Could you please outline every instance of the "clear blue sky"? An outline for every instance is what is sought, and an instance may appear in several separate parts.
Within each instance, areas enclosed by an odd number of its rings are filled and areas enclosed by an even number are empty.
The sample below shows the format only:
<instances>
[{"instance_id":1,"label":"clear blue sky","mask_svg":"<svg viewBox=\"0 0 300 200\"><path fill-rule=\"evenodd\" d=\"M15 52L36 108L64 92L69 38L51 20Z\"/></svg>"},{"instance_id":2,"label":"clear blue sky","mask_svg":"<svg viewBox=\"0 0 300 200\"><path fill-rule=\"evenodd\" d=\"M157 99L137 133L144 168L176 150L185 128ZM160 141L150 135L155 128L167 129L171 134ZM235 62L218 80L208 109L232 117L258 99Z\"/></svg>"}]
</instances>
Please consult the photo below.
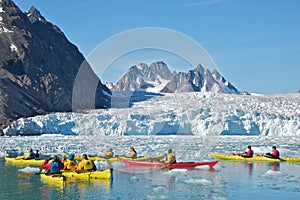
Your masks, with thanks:
<instances>
[{"instance_id":1,"label":"clear blue sky","mask_svg":"<svg viewBox=\"0 0 300 200\"><path fill-rule=\"evenodd\" d=\"M130 29L145 27L161 27L178 31L192 38L204 47L213 59L222 75L240 90L245 90L250 92L271 94L278 93L293 93L300 90L300 0L294 0L166 0L162 1L154 0L126 0L113 0L107 1L93 0L13 0L25 12L33 5L39 10L46 19L59 27L71 42L78 46L79 50L86 56L100 43L111 36ZM186 71L185 68L174 67L178 71ZM176 66L175 62L166 64ZM151 62L149 59L144 62Z\"/></svg>"}]
</instances>

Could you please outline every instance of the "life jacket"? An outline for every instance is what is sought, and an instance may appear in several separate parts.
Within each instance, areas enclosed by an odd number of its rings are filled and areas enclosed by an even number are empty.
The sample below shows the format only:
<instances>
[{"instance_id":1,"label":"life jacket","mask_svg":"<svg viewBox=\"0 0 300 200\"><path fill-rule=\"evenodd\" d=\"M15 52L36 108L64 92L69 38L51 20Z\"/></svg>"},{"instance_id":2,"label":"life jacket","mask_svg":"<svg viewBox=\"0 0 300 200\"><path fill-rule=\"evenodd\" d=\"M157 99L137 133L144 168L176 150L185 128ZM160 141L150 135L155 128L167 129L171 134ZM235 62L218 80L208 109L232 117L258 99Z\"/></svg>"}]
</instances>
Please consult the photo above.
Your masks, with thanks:
<instances>
[{"instance_id":1,"label":"life jacket","mask_svg":"<svg viewBox=\"0 0 300 200\"><path fill-rule=\"evenodd\" d=\"M83 160L84 162L84 169L88 170L92 170L94 165L93 166L93 161L89 160Z\"/></svg>"},{"instance_id":2,"label":"life jacket","mask_svg":"<svg viewBox=\"0 0 300 200\"><path fill-rule=\"evenodd\" d=\"M137 156L137 154L135 150L130 150L130 154L129 157L134 158L138 157Z\"/></svg>"},{"instance_id":3,"label":"life jacket","mask_svg":"<svg viewBox=\"0 0 300 200\"><path fill-rule=\"evenodd\" d=\"M175 163L176 163L176 157L174 153L169 153L167 157L167 159L166 163L170 164Z\"/></svg>"},{"instance_id":4,"label":"life jacket","mask_svg":"<svg viewBox=\"0 0 300 200\"><path fill-rule=\"evenodd\" d=\"M34 152L30 152L29 160L30 159L35 159L35 153Z\"/></svg>"},{"instance_id":5,"label":"life jacket","mask_svg":"<svg viewBox=\"0 0 300 200\"><path fill-rule=\"evenodd\" d=\"M50 174L59 174L60 172L59 162L53 162L51 163Z\"/></svg>"},{"instance_id":6,"label":"life jacket","mask_svg":"<svg viewBox=\"0 0 300 200\"><path fill-rule=\"evenodd\" d=\"M246 157L250 158L251 156L252 158L254 153L253 150L250 149L250 151L249 149L246 155Z\"/></svg>"},{"instance_id":7,"label":"life jacket","mask_svg":"<svg viewBox=\"0 0 300 200\"><path fill-rule=\"evenodd\" d=\"M34 159L35 157L35 156L34 152L30 152L24 155L23 159L27 160L28 159Z\"/></svg>"},{"instance_id":8,"label":"life jacket","mask_svg":"<svg viewBox=\"0 0 300 200\"><path fill-rule=\"evenodd\" d=\"M280 155L278 150L274 149L272 154L274 154L272 155L276 158L279 158Z\"/></svg>"},{"instance_id":9,"label":"life jacket","mask_svg":"<svg viewBox=\"0 0 300 200\"><path fill-rule=\"evenodd\" d=\"M67 160L67 169L71 169L73 167L71 166L76 166L76 164L77 164L75 160Z\"/></svg>"}]
</instances>

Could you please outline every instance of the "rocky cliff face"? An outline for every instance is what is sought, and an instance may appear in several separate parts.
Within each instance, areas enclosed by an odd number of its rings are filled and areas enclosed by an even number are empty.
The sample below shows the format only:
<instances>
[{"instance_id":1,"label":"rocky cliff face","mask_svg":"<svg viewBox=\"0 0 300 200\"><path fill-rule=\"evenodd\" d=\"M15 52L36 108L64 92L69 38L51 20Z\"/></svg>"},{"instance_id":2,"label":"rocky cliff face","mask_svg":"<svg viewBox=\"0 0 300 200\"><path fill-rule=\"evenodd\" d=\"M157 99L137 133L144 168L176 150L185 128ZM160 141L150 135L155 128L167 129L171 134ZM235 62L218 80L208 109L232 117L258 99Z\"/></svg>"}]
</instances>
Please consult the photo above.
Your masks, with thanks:
<instances>
[{"instance_id":1,"label":"rocky cliff face","mask_svg":"<svg viewBox=\"0 0 300 200\"><path fill-rule=\"evenodd\" d=\"M165 63L161 61L153 63L149 66L146 64L142 63L138 65L131 67L125 75L113 86L111 86L112 90L117 91L129 91L144 90L154 92L172 93L189 92L211 92L220 93L239 94L238 90L221 76L217 70L211 72L200 65L186 73L182 72L171 72Z\"/></svg>"},{"instance_id":2,"label":"rocky cliff face","mask_svg":"<svg viewBox=\"0 0 300 200\"><path fill-rule=\"evenodd\" d=\"M10 0L0 0L0 95L0 129L8 125L12 121L20 117L26 117L58 111L72 111L72 92L75 79L78 71L84 62L84 58L76 46L69 42L63 33L58 27L47 21L36 8L32 7L28 12L24 13ZM98 81L96 88L95 103L95 108L106 108L110 106L110 90L100 82L88 64L86 62L85 67L86 72L94 79ZM88 90L88 83L82 83L82 88L77 89L83 91ZM83 80L87 82L91 79Z\"/></svg>"}]
</instances>

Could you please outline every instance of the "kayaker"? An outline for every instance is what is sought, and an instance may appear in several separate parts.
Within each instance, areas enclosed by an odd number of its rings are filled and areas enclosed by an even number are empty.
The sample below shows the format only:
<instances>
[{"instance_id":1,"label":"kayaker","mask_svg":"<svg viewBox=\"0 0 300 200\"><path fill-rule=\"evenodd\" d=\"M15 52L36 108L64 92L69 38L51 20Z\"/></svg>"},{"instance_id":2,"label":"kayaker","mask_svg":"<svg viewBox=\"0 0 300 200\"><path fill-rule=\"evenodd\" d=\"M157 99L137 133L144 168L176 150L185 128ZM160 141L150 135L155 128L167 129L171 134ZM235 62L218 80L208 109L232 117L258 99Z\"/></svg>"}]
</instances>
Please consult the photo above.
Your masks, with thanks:
<instances>
[{"instance_id":1,"label":"kayaker","mask_svg":"<svg viewBox=\"0 0 300 200\"><path fill-rule=\"evenodd\" d=\"M248 148L248 151L243 153L242 156L242 157L246 158L250 158L253 157L254 152L253 151L251 148L251 146L246 147Z\"/></svg>"},{"instance_id":2,"label":"kayaker","mask_svg":"<svg viewBox=\"0 0 300 200\"><path fill-rule=\"evenodd\" d=\"M63 163L62 163L57 155L55 155L53 159L51 158L46 159L42 165L41 168L44 169L45 173L46 174L50 175L51 174L58 174L62 173L59 171L62 170L64 166Z\"/></svg>"},{"instance_id":3,"label":"kayaker","mask_svg":"<svg viewBox=\"0 0 300 200\"><path fill-rule=\"evenodd\" d=\"M70 153L68 156L68 158L64 160L63 165L64 163L64 167L63 169L65 170L76 169L77 165L76 167L77 164L75 160L74 159L75 155L74 153Z\"/></svg>"},{"instance_id":4,"label":"kayaker","mask_svg":"<svg viewBox=\"0 0 300 200\"><path fill-rule=\"evenodd\" d=\"M26 160L31 159L35 159L35 154L32 149L31 147L28 151L28 153L24 155L23 159Z\"/></svg>"},{"instance_id":5,"label":"kayaker","mask_svg":"<svg viewBox=\"0 0 300 200\"><path fill-rule=\"evenodd\" d=\"M36 150L35 157L35 158L39 158L39 150Z\"/></svg>"},{"instance_id":6,"label":"kayaker","mask_svg":"<svg viewBox=\"0 0 300 200\"><path fill-rule=\"evenodd\" d=\"M130 152L129 156L126 157L132 158L136 158L137 157L137 153L134 147L132 145L130 148Z\"/></svg>"},{"instance_id":7,"label":"kayaker","mask_svg":"<svg viewBox=\"0 0 300 200\"><path fill-rule=\"evenodd\" d=\"M103 157L108 158L112 158L114 155L112 148L111 148L105 152L105 156Z\"/></svg>"},{"instance_id":8,"label":"kayaker","mask_svg":"<svg viewBox=\"0 0 300 200\"><path fill-rule=\"evenodd\" d=\"M165 162L167 164L171 164L176 163L176 157L175 152L171 151L173 150L171 149L168 150L167 158Z\"/></svg>"},{"instance_id":9,"label":"kayaker","mask_svg":"<svg viewBox=\"0 0 300 200\"><path fill-rule=\"evenodd\" d=\"M273 158L275 159L279 159L280 155L279 151L275 148L277 147L275 146L272 147L272 152L270 153L262 154L266 157Z\"/></svg>"},{"instance_id":10,"label":"kayaker","mask_svg":"<svg viewBox=\"0 0 300 200\"><path fill-rule=\"evenodd\" d=\"M77 170L82 170L93 171L97 170L97 169L93 161L88 159L87 154L82 154L82 160L79 164L78 163Z\"/></svg>"}]
</instances>

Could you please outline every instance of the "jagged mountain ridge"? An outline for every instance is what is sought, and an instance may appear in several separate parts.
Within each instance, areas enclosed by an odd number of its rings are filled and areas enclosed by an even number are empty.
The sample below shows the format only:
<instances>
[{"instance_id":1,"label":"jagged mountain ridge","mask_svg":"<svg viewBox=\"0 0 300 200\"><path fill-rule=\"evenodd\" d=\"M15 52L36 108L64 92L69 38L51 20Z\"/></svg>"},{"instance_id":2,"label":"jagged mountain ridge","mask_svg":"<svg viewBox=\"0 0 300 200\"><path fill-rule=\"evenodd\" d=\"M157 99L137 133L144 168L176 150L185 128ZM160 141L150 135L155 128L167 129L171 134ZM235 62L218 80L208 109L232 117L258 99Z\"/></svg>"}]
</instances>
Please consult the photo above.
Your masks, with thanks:
<instances>
[{"instance_id":1,"label":"jagged mountain ridge","mask_svg":"<svg viewBox=\"0 0 300 200\"><path fill-rule=\"evenodd\" d=\"M230 82L226 81L224 77L216 70L211 71L199 65L194 69L190 70L186 73L182 72L171 72L166 64L162 61L152 63L149 67L146 63L141 63L137 65L131 67L127 72L115 85L111 85L110 88L113 91L129 91L144 90L152 92L172 93L189 92L210 92L221 93L238 94L240 93Z\"/></svg>"},{"instance_id":2,"label":"jagged mountain ridge","mask_svg":"<svg viewBox=\"0 0 300 200\"><path fill-rule=\"evenodd\" d=\"M69 41L58 27L47 21L35 7L31 7L29 11L24 13L16 6L12 0L0 0L0 94L0 129L9 125L11 121L18 119L20 117L26 117L58 111L72 111L72 92L76 76L85 59L76 46ZM87 63L84 66L88 75L99 81L96 89L95 108L105 108L110 106L110 90L101 83ZM88 83L89 79L78 84L82 87L78 90L88 90Z\"/></svg>"}]
</instances>

